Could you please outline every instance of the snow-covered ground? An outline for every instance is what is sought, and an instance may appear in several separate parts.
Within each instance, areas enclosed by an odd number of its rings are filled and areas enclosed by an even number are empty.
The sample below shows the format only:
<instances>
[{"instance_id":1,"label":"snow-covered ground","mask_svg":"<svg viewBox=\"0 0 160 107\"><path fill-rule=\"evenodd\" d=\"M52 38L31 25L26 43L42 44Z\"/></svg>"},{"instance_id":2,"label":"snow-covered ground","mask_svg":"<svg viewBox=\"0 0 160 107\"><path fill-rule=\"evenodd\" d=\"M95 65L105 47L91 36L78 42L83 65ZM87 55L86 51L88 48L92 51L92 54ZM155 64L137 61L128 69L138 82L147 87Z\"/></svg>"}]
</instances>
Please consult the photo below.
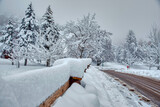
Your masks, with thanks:
<instances>
[{"instance_id":1,"label":"snow-covered ground","mask_svg":"<svg viewBox=\"0 0 160 107\"><path fill-rule=\"evenodd\" d=\"M54 107L64 107L65 104L65 107L119 107L117 106L124 107L151 107L151 105L139 100L139 98L133 93L129 91L128 90L127 88L123 86L112 78L111 77L95 68L96 67L91 66L87 71L87 73L85 73L84 77L81 82L82 84L82 86L81 86L77 84L73 84L67 91L64 95L57 100L53 106Z\"/></svg>"},{"instance_id":2,"label":"snow-covered ground","mask_svg":"<svg viewBox=\"0 0 160 107\"><path fill-rule=\"evenodd\" d=\"M12 72L12 69L11 69L4 68L4 71L1 73L4 75L0 75L0 107L36 107L42 103L44 101L57 90L62 86L69 80L70 76L80 76L80 77L84 75L84 71L91 62L91 59L79 59L67 58L65 59L57 60L54 65L54 66L41 69L27 70L21 69L19 72L15 71L19 68L16 68L16 70L13 70L13 75L9 72ZM4 65L8 65L8 68L9 68L13 65L9 65L9 64L8 60L5 60L1 59L2 64L1 62L2 67L4 67ZM8 72L8 74L2 73L4 72ZM27 67L31 68L28 66L27 66Z\"/></svg>"},{"instance_id":3,"label":"snow-covered ground","mask_svg":"<svg viewBox=\"0 0 160 107\"><path fill-rule=\"evenodd\" d=\"M160 70L156 70L156 68L151 68L153 69L149 70L149 67L145 65L141 64L137 64L132 67L131 66L128 70L127 67L128 66L120 64L111 62L107 62L103 64L103 66L98 67L99 69L104 70L114 70L118 72L122 72L134 74L142 76L150 77L152 78L159 79L160 81Z\"/></svg>"},{"instance_id":4,"label":"snow-covered ground","mask_svg":"<svg viewBox=\"0 0 160 107\"><path fill-rule=\"evenodd\" d=\"M59 97L56 102L56 104L52 107L65 107L63 106L68 107L100 107L100 104L97 96L96 95L89 92L84 88L80 85L76 83L72 84L72 85L63 96L64 97Z\"/></svg>"},{"instance_id":5,"label":"snow-covered ground","mask_svg":"<svg viewBox=\"0 0 160 107\"><path fill-rule=\"evenodd\" d=\"M0 106L7 107L24 107L37 106L41 103L50 95L60 87L68 80L70 76L80 76L78 77L84 76L81 82L82 86L76 83L71 86L64 95L57 100L54 106L55 107L69 107L116 107L120 105L123 107L150 107L150 105L144 102L140 101L136 95L128 90L127 88L122 86L122 85L106 74L100 71L92 66L87 70L87 73L83 74L82 73L87 66L87 65L91 63L91 59L84 59L78 60L69 58L67 59L58 60L54 63L54 67L50 67L44 68L44 66L38 66L32 64L28 66L22 66L18 69L15 65L11 65L11 61L4 59L0 59ZM121 65L115 65L116 67L121 68Z\"/></svg>"},{"instance_id":6,"label":"snow-covered ground","mask_svg":"<svg viewBox=\"0 0 160 107\"><path fill-rule=\"evenodd\" d=\"M36 64L33 64L29 63L28 66L23 66L23 61L21 64L20 68L17 68L16 65L11 65L11 61L8 59L4 59L0 58L0 77L2 77L12 75L17 75L15 74L26 72L31 70L44 68L45 66L40 65Z\"/></svg>"}]
</instances>

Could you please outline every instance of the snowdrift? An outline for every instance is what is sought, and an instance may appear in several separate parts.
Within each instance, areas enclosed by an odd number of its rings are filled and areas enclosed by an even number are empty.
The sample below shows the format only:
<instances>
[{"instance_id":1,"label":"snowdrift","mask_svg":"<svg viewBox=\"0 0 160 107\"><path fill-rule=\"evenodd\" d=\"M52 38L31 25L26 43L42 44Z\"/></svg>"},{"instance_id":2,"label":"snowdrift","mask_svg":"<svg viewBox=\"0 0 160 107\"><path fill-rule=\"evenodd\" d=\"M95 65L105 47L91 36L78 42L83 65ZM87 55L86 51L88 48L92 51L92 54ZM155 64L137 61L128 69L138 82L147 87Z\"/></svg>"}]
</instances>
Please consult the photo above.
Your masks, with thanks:
<instances>
[{"instance_id":1,"label":"snowdrift","mask_svg":"<svg viewBox=\"0 0 160 107\"><path fill-rule=\"evenodd\" d=\"M65 63L69 63L70 71L70 76L75 77L77 77L82 78L84 74L84 70L86 69L89 64L91 64L91 61L93 61L89 58L84 59L80 59L66 58L67 59L62 59L55 61L54 66Z\"/></svg>"},{"instance_id":2,"label":"snowdrift","mask_svg":"<svg viewBox=\"0 0 160 107\"><path fill-rule=\"evenodd\" d=\"M56 60L53 67L35 70L28 71L23 73L15 74L17 75L8 76L0 78L0 107L2 106L3 107L35 107L39 105L48 97L58 89L69 80L70 76L77 77L83 77L84 73L84 71L91 62L91 59L78 59L68 58L64 59Z\"/></svg>"}]
</instances>

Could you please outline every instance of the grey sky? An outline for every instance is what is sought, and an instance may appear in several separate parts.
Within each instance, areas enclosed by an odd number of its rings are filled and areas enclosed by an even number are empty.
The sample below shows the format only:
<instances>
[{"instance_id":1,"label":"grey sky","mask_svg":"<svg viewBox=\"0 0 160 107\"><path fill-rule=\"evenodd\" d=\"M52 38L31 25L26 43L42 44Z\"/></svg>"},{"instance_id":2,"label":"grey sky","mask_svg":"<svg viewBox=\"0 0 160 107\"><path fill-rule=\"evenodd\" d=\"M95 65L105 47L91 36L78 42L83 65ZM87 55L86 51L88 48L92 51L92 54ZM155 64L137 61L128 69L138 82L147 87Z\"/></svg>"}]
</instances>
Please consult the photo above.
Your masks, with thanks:
<instances>
[{"instance_id":1,"label":"grey sky","mask_svg":"<svg viewBox=\"0 0 160 107\"><path fill-rule=\"evenodd\" d=\"M0 0L0 14L15 14L18 16L23 16L28 4L32 1L35 10L36 16L41 17L44 13L49 4L51 5L54 13L54 18L56 22L60 24L64 24L68 21L71 20L75 20L90 12L91 13L96 13L96 19L103 29L105 29L113 33L112 39L114 44L118 44L122 42L125 38L127 34L129 29L131 29L135 32L136 36L138 39L142 39L147 38L147 36L152 27L153 26L158 25L160 28L160 3L157 2L158 1L160 2L160 0Z\"/></svg>"}]
</instances>

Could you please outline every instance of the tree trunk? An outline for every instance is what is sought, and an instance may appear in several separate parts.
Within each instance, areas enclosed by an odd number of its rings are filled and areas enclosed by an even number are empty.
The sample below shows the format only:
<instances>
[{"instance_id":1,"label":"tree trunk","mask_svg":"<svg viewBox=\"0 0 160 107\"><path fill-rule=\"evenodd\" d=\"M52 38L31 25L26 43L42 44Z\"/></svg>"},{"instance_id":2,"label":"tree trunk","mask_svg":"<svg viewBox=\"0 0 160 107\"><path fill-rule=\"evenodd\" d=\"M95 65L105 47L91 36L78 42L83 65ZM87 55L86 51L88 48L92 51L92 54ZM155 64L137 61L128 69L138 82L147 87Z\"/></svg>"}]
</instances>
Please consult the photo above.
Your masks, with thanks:
<instances>
[{"instance_id":1,"label":"tree trunk","mask_svg":"<svg viewBox=\"0 0 160 107\"><path fill-rule=\"evenodd\" d=\"M152 66L150 65L149 65L149 69L150 71Z\"/></svg>"},{"instance_id":2,"label":"tree trunk","mask_svg":"<svg viewBox=\"0 0 160 107\"><path fill-rule=\"evenodd\" d=\"M12 65L14 65L14 61L12 59Z\"/></svg>"},{"instance_id":3,"label":"tree trunk","mask_svg":"<svg viewBox=\"0 0 160 107\"><path fill-rule=\"evenodd\" d=\"M157 70L160 70L160 58L159 60L160 57L158 55L157 59L157 63L158 67L157 65Z\"/></svg>"},{"instance_id":4,"label":"tree trunk","mask_svg":"<svg viewBox=\"0 0 160 107\"><path fill-rule=\"evenodd\" d=\"M17 68L20 68L20 62L18 60L17 64Z\"/></svg>"},{"instance_id":5,"label":"tree trunk","mask_svg":"<svg viewBox=\"0 0 160 107\"><path fill-rule=\"evenodd\" d=\"M81 50L80 53L80 58L82 58L83 54L83 50Z\"/></svg>"},{"instance_id":6,"label":"tree trunk","mask_svg":"<svg viewBox=\"0 0 160 107\"><path fill-rule=\"evenodd\" d=\"M46 64L47 67L50 67L50 59L47 59Z\"/></svg>"},{"instance_id":7,"label":"tree trunk","mask_svg":"<svg viewBox=\"0 0 160 107\"><path fill-rule=\"evenodd\" d=\"M25 59L24 67L25 66L27 66L27 59Z\"/></svg>"},{"instance_id":8,"label":"tree trunk","mask_svg":"<svg viewBox=\"0 0 160 107\"><path fill-rule=\"evenodd\" d=\"M160 66L158 64L157 69L158 70L160 70Z\"/></svg>"},{"instance_id":9,"label":"tree trunk","mask_svg":"<svg viewBox=\"0 0 160 107\"><path fill-rule=\"evenodd\" d=\"M97 60L97 66L100 66L101 62L101 60Z\"/></svg>"}]
</instances>

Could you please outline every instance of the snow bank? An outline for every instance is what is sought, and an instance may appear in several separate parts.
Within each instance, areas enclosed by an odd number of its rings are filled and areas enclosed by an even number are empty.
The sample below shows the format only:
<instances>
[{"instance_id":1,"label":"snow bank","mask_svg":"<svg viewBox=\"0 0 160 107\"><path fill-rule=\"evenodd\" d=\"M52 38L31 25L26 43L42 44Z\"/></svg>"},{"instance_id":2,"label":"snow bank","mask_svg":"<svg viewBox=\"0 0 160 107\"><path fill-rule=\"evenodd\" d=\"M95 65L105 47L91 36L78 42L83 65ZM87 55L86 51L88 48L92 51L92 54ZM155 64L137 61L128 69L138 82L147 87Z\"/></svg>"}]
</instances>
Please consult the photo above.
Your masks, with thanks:
<instances>
[{"instance_id":1,"label":"snow bank","mask_svg":"<svg viewBox=\"0 0 160 107\"><path fill-rule=\"evenodd\" d=\"M135 65L132 67L128 69L127 68L125 65L123 65L116 63L106 62L108 63L104 63L104 66L99 67L99 69L104 70L114 70L118 72L121 72L133 74L142 76L149 77L153 78L158 79L160 80L160 72L159 74L160 71L155 69L148 70L149 67L145 66L147 65Z\"/></svg>"},{"instance_id":2,"label":"snow bank","mask_svg":"<svg viewBox=\"0 0 160 107\"><path fill-rule=\"evenodd\" d=\"M75 77L77 77L82 78L84 74L84 70L86 69L89 64L91 64L92 60L90 58L80 59L66 58L64 59L62 59L55 61L54 66L60 64L65 63L69 63L70 69L70 76Z\"/></svg>"},{"instance_id":3,"label":"snow bank","mask_svg":"<svg viewBox=\"0 0 160 107\"><path fill-rule=\"evenodd\" d=\"M46 68L28 71L27 72L19 73L14 75L4 76L0 81L0 107L11 107L10 104L13 107L35 107L39 105L54 92L63 85L69 80L70 76L77 76L82 77L84 70L87 66L87 65L91 63L91 59L62 59L57 61L56 61L53 67ZM75 72L77 73L72 73Z\"/></svg>"},{"instance_id":4,"label":"snow bank","mask_svg":"<svg viewBox=\"0 0 160 107\"><path fill-rule=\"evenodd\" d=\"M111 77L95 68L96 67L91 66L84 75L84 77L81 82L82 86L81 86L78 84L74 83L66 92L63 96L58 99L52 107L115 107L119 106L124 107L151 107L151 105L139 100L138 96L131 92L125 87L121 85Z\"/></svg>"},{"instance_id":5,"label":"snow bank","mask_svg":"<svg viewBox=\"0 0 160 107\"><path fill-rule=\"evenodd\" d=\"M98 98L95 94L87 92L85 88L84 88L80 85L76 83L74 83L66 92L63 96L58 99L56 103L53 107L65 107L63 106L68 107L100 107L100 104Z\"/></svg>"},{"instance_id":6,"label":"snow bank","mask_svg":"<svg viewBox=\"0 0 160 107\"><path fill-rule=\"evenodd\" d=\"M94 95L98 96L98 97L100 104L101 105L96 107L119 107L117 106L124 107L151 107L151 105L139 100L138 96L131 92L125 87L123 86L118 82L114 80L115 79L111 77L105 73L100 71L94 67L92 65L86 72L84 76L84 77L81 82L82 84L85 88L85 90L89 92L89 93L93 93ZM87 107L86 105L85 107Z\"/></svg>"}]
</instances>

